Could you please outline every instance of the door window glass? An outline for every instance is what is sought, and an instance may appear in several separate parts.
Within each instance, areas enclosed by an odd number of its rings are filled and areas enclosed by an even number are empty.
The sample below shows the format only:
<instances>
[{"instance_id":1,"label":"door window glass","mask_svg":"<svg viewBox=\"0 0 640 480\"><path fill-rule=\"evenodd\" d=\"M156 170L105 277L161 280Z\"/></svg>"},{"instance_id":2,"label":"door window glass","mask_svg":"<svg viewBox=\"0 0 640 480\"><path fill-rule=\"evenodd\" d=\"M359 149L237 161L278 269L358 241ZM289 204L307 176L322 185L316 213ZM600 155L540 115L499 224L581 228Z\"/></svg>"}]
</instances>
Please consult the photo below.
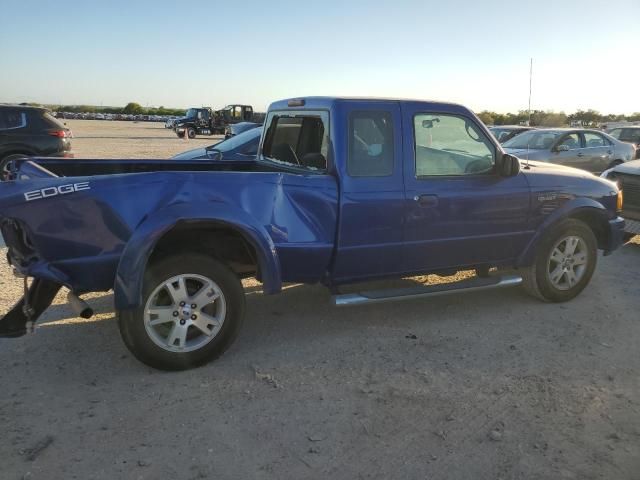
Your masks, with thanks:
<instances>
[{"instance_id":1,"label":"door window glass","mask_svg":"<svg viewBox=\"0 0 640 480\"><path fill-rule=\"evenodd\" d=\"M589 132L584 132L585 142L585 147L589 148L603 147L606 146L605 138L595 133Z\"/></svg>"},{"instance_id":2,"label":"door window glass","mask_svg":"<svg viewBox=\"0 0 640 480\"><path fill-rule=\"evenodd\" d=\"M11 110L0 109L0 130L4 130L17 129L22 128L26 126L26 115L24 112L20 112Z\"/></svg>"},{"instance_id":3,"label":"door window glass","mask_svg":"<svg viewBox=\"0 0 640 480\"><path fill-rule=\"evenodd\" d=\"M419 114L414 117L416 172L416 177L429 176L456 176L488 173L492 171L495 163L495 146L473 122L461 116L445 114Z\"/></svg>"},{"instance_id":4,"label":"door window glass","mask_svg":"<svg viewBox=\"0 0 640 480\"><path fill-rule=\"evenodd\" d=\"M578 133L571 133L563 138L561 142L557 146L568 146L570 151L572 150L581 148L580 138Z\"/></svg>"}]
</instances>

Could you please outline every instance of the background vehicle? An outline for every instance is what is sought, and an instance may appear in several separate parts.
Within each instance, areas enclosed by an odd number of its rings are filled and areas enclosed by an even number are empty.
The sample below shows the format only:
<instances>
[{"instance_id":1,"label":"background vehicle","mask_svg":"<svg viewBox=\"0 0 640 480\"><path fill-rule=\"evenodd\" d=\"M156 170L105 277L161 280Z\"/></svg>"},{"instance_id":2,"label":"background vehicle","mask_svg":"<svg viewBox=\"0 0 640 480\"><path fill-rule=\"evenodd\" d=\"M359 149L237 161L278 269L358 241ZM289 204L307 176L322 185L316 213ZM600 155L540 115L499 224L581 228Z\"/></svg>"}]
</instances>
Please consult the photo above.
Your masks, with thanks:
<instances>
[{"instance_id":1,"label":"background vehicle","mask_svg":"<svg viewBox=\"0 0 640 480\"><path fill-rule=\"evenodd\" d=\"M188 369L217 357L229 347L241 328L245 308L241 278L257 277L266 295L281 292L283 282L321 283L332 291L335 305L351 305L502 287L522 283L531 294L548 302L568 301L586 287L596 267L597 248L609 253L621 244L623 220L617 216L621 196L613 183L571 169L534 162L521 171L518 159L503 152L498 142L468 108L448 103L318 97L279 101L271 105L256 159L245 161L112 161L121 172L149 171L135 175L103 175L107 161L58 162L60 179L33 161L20 161L16 180L0 183L0 227L8 248L8 260L19 274L36 278L25 297L0 322L0 335L21 336L48 306L62 285L70 289L70 303L79 314L90 314L77 295L112 289L123 341L138 359L156 368ZM481 277L449 285L340 294L341 285L428 273L448 274L475 268ZM487 275L491 267L519 270L513 275ZM81 168L83 176L67 176Z\"/></svg>"},{"instance_id":2,"label":"background vehicle","mask_svg":"<svg viewBox=\"0 0 640 480\"><path fill-rule=\"evenodd\" d=\"M18 105L0 105L0 171L4 177L7 164L13 159L28 156L48 156L71 157L71 143L72 131L51 115L46 109L42 108Z\"/></svg>"},{"instance_id":3,"label":"background vehicle","mask_svg":"<svg viewBox=\"0 0 640 480\"><path fill-rule=\"evenodd\" d=\"M229 138L244 132L255 128L262 127L262 123L246 122L240 122L240 123L228 125L225 129L225 138Z\"/></svg>"},{"instance_id":4,"label":"background vehicle","mask_svg":"<svg viewBox=\"0 0 640 480\"><path fill-rule=\"evenodd\" d=\"M216 159L233 160L242 160L255 159L263 129L261 128L252 128L213 145L203 148L198 148L181 153L171 158L174 160Z\"/></svg>"},{"instance_id":5,"label":"background vehicle","mask_svg":"<svg viewBox=\"0 0 640 480\"><path fill-rule=\"evenodd\" d=\"M630 235L640 235L640 160L633 161L618 165L602 173L602 177L616 182L619 187L623 192L624 200L622 215L625 220L625 231Z\"/></svg>"},{"instance_id":6,"label":"background vehicle","mask_svg":"<svg viewBox=\"0 0 640 480\"><path fill-rule=\"evenodd\" d=\"M195 138L196 135L209 135L224 134L227 126L233 124L243 122L248 122L261 123L264 118L264 114L254 113L253 108L248 105L229 105L222 109L215 111L207 107L188 109L184 117L175 119L173 123L173 128L180 139L186 135L190 138Z\"/></svg>"},{"instance_id":7,"label":"background vehicle","mask_svg":"<svg viewBox=\"0 0 640 480\"><path fill-rule=\"evenodd\" d=\"M610 135L620 141L632 144L636 147L636 158L640 158L640 126L626 126L622 127L614 128L608 131L609 135Z\"/></svg>"},{"instance_id":8,"label":"background vehicle","mask_svg":"<svg viewBox=\"0 0 640 480\"><path fill-rule=\"evenodd\" d=\"M505 142L503 146L506 151L522 159L537 160L582 169L594 173L599 173L615 165L631 160L635 157L635 148L604 133L596 130L582 129L538 129L523 133Z\"/></svg>"},{"instance_id":9,"label":"background vehicle","mask_svg":"<svg viewBox=\"0 0 640 480\"><path fill-rule=\"evenodd\" d=\"M518 135L522 133L530 130L534 128L534 127L512 125L505 125L501 126L495 126L489 127L489 129L499 142L503 143Z\"/></svg>"}]
</instances>

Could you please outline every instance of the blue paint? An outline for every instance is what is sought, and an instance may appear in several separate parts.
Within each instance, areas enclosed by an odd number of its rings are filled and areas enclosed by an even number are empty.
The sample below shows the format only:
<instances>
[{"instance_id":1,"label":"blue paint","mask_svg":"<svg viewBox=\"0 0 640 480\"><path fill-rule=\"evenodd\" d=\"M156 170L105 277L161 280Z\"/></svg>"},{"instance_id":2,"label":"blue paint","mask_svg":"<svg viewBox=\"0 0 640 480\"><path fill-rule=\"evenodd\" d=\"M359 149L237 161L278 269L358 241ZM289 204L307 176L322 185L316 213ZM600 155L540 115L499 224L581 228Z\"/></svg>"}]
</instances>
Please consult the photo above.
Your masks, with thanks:
<instances>
[{"instance_id":1,"label":"blue paint","mask_svg":"<svg viewBox=\"0 0 640 480\"><path fill-rule=\"evenodd\" d=\"M462 106L443 103L393 100L357 100L315 97L306 99L303 107L288 107L288 101L275 102L269 110L311 110L328 112L329 124L328 171L324 174L276 165L261 158L224 161L199 161L201 171L192 171L196 162L144 160L93 160L95 168L149 172L57 178L30 161L21 164L20 171L31 178L0 183L0 219L19 222L37 255L17 269L28 275L54 280L78 292L115 289L116 307L122 309L140 306L143 275L148 258L163 235L176 225L198 221L230 227L243 236L256 250L265 293L279 293L283 282L322 283L329 286L358 281L486 265L530 265L538 241L551 224L585 210L598 213L609 229L608 243L600 247L610 251L621 245L621 222L615 213L616 189L611 183L581 171L534 162L514 176L504 178L496 173L455 177L415 177L413 117L416 113L433 112L464 116L490 138L498 158L504 152L474 114ZM394 165L390 175L383 177L349 177L346 166L348 119L350 111L381 110L390 113L394 126ZM26 202L24 193L88 181L91 189ZM438 196L437 205L420 206L413 198L422 195ZM91 161L80 161L75 168L89 174Z\"/></svg>"}]
</instances>

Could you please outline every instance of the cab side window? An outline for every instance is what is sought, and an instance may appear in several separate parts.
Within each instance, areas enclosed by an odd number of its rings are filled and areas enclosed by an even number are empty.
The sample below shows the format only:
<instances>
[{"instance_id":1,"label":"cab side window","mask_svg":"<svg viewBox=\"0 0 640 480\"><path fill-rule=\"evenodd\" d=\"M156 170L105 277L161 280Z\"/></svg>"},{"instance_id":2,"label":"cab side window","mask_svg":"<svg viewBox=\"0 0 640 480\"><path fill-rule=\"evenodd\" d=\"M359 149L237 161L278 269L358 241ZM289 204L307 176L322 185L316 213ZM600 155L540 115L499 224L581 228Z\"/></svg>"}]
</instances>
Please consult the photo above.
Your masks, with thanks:
<instances>
[{"instance_id":1,"label":"cab side window","mask_svg":"<svg viewBox=\"0 0 640 480\"><path fill-rule=\"evenodd\" d=\"M493 171L496 153L494 145L474 123L465 117L448 114L419 114L414 117L415 147L415 161L416 177L445 176L456 176L486 174Z\"/></svg>"},{"instance_id":2,"label":"cab side window","mask_svg":"<svg viewBox=\"0 0 640 480\"><path fill-rule=\"evenodd\" d=\"M394 166L394 147L392 118L390 112L378 111L359 111L351 113L349 121L349 153L347 161L347 173L353 177L380 177L392 175Z\"/></svg>"}]
</instances>

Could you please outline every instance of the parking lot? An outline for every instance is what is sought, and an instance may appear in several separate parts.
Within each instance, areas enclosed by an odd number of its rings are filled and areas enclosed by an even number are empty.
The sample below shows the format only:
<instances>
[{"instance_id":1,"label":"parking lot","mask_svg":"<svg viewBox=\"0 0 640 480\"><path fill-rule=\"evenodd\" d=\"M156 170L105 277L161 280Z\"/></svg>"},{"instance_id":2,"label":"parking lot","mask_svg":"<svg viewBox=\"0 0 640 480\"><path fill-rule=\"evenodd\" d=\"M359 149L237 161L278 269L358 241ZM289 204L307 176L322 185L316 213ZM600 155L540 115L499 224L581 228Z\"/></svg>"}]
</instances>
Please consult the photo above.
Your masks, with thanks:
<instances>
[{"instance_id":1,"label":"parking lot","mask_svg":"<svg viewBox=\"0 0 640 480\"><path fill-rule=\"evenodd\" d=\"M578 298L566 304L543 304L516 288L343 309L329 306L329 292L318 286L288 285L281 296L263 296L257 283L246 280L247 314L242 334L222 359L198 369L177 373L158 372L141 364L123 346L113 314L111 292L86 297L99 313L88 321L75 318L61 293L44 316L36 333L14 340L0 339L0 412L1 479L161 479L235 478L240 479L358 478L405 479L633 479L640 470L640 296L640 235L609 257L601 257L592 282ZM182 151L215 142L210 136L184 141L160 124L70 120L75 158L165 158ZM21 284L0 261L0 305L5 312L21 296Z\"/></svg>"}]
</instances>

